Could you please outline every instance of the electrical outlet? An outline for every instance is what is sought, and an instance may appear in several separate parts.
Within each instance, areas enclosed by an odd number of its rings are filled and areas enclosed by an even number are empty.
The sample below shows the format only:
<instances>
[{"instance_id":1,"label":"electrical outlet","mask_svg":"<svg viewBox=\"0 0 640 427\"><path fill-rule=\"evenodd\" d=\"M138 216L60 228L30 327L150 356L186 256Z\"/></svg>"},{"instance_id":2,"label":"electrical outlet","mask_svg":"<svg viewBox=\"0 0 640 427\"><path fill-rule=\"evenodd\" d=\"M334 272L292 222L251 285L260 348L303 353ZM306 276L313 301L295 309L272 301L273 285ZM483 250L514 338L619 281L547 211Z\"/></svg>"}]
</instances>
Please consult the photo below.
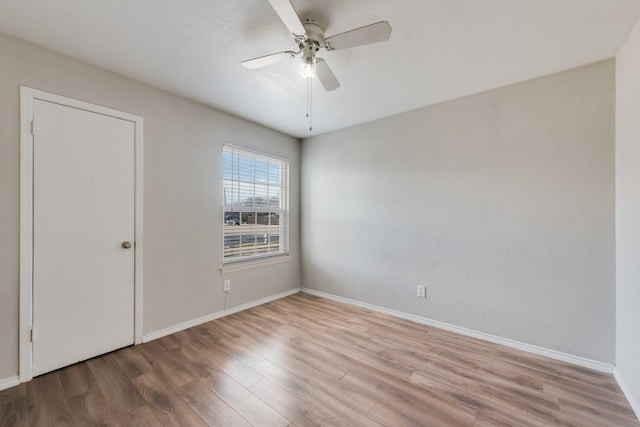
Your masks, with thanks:
<instances>
[{"instance_id":1,"label":"electrical outlet","mask_svg":"<svg viewBox=\"0 0 640 427\"><path fill-rule=\"evenodd\" d=\"M424 285L417 285L417 296L421 298L426 298L426 286Z\"/></svg>"},{"instance_id":2,"label":"electrical outlet","mask_svg":"<svg viewBox=\"0 0 640 427\"><path fill-rule=\"evenodd\" d=\"M231 280L227 279L228 280L224 280L223 285L223 290L226 292L230 291L231 285Z\"/></svg>"}]
</instances>

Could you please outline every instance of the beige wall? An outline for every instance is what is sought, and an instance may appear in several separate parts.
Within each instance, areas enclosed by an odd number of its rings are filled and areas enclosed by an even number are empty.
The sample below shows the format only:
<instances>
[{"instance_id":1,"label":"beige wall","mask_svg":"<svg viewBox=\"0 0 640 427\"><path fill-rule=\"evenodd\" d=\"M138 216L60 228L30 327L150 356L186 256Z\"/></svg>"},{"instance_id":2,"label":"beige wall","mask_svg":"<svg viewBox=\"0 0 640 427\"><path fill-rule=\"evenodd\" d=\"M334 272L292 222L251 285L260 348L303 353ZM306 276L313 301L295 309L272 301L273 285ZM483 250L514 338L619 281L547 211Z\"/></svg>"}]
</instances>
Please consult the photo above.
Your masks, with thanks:
<instances>
[{"instance_id":1,"label":"beige wall","mask_svg":"<svg viewBox=\"0 0 640 427\"><path fill-rule=\"evenodd\" d=\"M614 361L615 311L614 182L614 60L610 60L304 140L302 152L302 203L303 285L313 289L610 364ZM427 285L428 300L415 297L417 284Z\"/></svg>"},{"instance_id":2,"label":"beige wall","mask_svg":"<svg viewBox=\"0 0 640 427\"><path fill-rule=\"evenodd\" d=\"M144 333L147 334L223 310L222 276L220 272L222 231L221 190L221 148L224 141L289 158L291 171L291 262L228 274L224 277L232 279L232 290L228 297L227 308L299 287L299 165L300 145L298 140L134 81L76 61L4 35L0 37L0 380L18 375L19 205L19 84L142 116L144 120L144 243Z\"/></svg>"},{"instance_id":3,"label":"beige wall","mask_svg":"<svg viewBox=\"0 0 640 427\"><path fill-rule=\"evenodd\" d=\"M629 400L640 418L640 219L640 23L638 23L626 43L618 54L616 62L616 92L617 96L616 115L616 240L617 262L617 299L616 374Z\"/></svg>"}]
</instances>

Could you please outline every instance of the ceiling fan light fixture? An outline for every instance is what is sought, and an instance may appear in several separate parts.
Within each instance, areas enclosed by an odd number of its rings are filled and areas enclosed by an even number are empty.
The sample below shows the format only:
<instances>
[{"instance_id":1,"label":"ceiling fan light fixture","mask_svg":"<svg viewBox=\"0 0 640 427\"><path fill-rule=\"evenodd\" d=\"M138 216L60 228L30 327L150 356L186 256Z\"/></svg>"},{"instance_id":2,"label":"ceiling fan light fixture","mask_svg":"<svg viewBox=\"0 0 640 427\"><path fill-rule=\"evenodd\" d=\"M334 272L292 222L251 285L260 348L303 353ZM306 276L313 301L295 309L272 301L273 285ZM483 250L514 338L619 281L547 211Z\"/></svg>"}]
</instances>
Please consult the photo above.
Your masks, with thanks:
<instances>
[{"instance_id":1,"label":"ceiling fan light fixture","mask_svg":"<svg viewBox=\"0 0 640 427\"><path fill-rule=\"evenodd\" d=\"M315 78L316 74L316 60L313 56L308 58L304 58L303 63L300 69L301 76L305 79L311 79Z\"/></svg>"}]
</instances>

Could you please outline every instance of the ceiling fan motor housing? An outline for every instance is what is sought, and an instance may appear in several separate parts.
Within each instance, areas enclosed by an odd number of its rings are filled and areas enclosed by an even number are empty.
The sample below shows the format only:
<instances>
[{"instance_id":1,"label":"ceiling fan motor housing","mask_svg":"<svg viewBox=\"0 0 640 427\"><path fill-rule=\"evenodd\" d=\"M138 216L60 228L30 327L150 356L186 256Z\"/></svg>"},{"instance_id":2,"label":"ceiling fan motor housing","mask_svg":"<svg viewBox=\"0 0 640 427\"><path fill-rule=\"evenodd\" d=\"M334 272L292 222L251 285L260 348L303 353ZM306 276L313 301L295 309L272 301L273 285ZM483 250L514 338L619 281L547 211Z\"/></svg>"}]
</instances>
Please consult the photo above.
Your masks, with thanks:
<instances>
[{"instance_id":1,"label":"ceiling fan motor housing","mask_svg":"<svg viewBox=\"0 0 640 427\"><path fill-rule=\"evenodd\" d=\"M306 32L307 40L310 40L314 42L319 46L321 46L325 38L325 30L323 26L313 19L308 18L304 20L303 26Z\"/></svg>"},{"instance_id":2,"label":"ceiling fan motor housing","mask_svg":"<svg viewBox=\"0 0 640 427\"><path fill-rule=\"evenodd\" d=\"M300 42L299 47L302 52L303 63L308 64L315 64L315 54L320 48L324 39L324 27L312 19L305 19L304 24L303 24L306 34L306 40Z\"/></svg>"}]
</instances>

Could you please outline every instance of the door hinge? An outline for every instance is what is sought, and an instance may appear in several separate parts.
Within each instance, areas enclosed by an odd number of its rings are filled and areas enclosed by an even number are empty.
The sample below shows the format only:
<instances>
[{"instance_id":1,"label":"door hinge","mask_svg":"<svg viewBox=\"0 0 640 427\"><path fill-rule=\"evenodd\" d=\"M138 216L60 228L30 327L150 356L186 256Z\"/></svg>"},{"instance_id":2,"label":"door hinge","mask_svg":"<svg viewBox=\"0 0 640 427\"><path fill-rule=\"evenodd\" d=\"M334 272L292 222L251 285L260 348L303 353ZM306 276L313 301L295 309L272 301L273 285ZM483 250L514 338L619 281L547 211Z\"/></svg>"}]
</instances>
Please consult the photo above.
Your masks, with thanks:
<instances>
[{"instance_id":1,"label":"door hinge","mask_svg":"<svg viewBox=\"0 0 640 427\"><path fill-rule=\"evenodd\" d=\"M31 123L31 134L34 135L35 135L35 120L32 120Z\"/></svg>"},{"instance_id":2,"label":"door hinge","mask_svg":"<svg viewBox=\"0 0 640 427\"><path fill-rule=\"evenodd\" d=\"M30 341L33 342L34 342L34 331L33 327L30 331Z\"/></svg>"}]
</instances>

